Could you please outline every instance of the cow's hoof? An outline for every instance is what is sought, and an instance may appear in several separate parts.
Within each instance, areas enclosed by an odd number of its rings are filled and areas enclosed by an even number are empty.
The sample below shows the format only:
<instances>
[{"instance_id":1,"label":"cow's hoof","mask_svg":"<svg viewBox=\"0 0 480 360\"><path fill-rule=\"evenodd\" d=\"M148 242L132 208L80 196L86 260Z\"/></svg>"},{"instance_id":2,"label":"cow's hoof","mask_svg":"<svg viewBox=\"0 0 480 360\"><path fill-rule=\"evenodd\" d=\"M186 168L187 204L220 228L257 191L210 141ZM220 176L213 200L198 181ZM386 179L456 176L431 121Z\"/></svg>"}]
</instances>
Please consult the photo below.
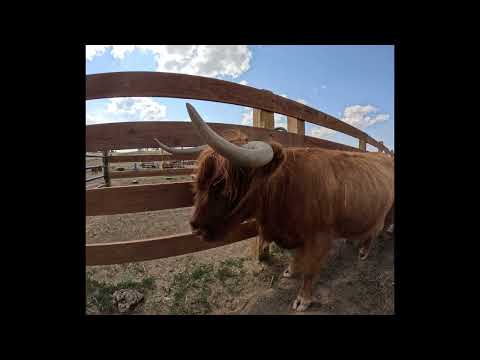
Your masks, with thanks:
<instances>
[{"instance_id":1,"label":"cow's hoof","mask_svg":"<svg viewBox=\"0 0 480 360\"><path fill-rule=\"evenodd\" d=\"M290 272L290 267L289 267L283 272L282 276L286 278L291 278L293 275L291 271Z\"/></svg>"},{"instance_id":2,"label":"cow's hoof","mask_svg":"<svg viewBox=\"0 0 480 360\"><path fill-rule=\"evenodd\" d=\"M311 305L312 301L311 299L306 299L299 295L298 295L293 304L292 308L298 312L302 312L304 311Z\"/></svg>"},{"instance_id":3,"label":"cow's hoof","mask_svg":"<svg viewBox=\"0 0 480 360\"><path fill-rule=\"evenodd\" d=\"M361 259L362 261L367 259L369 254L369 250L365 248L360 248L358 257L359 257L360 261Z\"/></svg>"}]
</instances>

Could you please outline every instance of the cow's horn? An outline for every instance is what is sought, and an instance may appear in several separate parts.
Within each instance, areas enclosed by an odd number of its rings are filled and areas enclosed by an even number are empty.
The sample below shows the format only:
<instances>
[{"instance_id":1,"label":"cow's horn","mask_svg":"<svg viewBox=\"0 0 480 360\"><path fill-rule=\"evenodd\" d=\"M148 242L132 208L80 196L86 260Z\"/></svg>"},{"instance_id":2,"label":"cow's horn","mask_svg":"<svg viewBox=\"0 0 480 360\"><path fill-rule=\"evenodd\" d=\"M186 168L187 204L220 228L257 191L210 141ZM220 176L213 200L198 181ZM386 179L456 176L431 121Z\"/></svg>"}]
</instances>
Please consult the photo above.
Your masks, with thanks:
<instances>
[{"instance_id":1,"label":"cow's horn","mask_svg":"<svg viewBox=\"0 0 480 360\"><path fill-rule=\"evenodd\" d=\"M187 102L186 106L193 125L204 140L209 145L217 152L229 160L236 165L244 167L260 167L269 163L273 157L273 149L269 144L259 141L253 141L241 146L238 146L229 142L214 132L204 121L192 105Z\"/></svg>"},{"instance_id":2,"label":"cow's horn","mask_svg":"<svg viewBox=\"0 0 480 360\"><path fill-rule=\"evenodd\" d=\"M153 139L159 144L159 147L168 152L172 154L194 154L198 153L202 151L208 147L208 145L203 145L191 148L185 149L180 149L172 148L166 145L161 142L156 138Z\"/></svg>"}]
</instances>

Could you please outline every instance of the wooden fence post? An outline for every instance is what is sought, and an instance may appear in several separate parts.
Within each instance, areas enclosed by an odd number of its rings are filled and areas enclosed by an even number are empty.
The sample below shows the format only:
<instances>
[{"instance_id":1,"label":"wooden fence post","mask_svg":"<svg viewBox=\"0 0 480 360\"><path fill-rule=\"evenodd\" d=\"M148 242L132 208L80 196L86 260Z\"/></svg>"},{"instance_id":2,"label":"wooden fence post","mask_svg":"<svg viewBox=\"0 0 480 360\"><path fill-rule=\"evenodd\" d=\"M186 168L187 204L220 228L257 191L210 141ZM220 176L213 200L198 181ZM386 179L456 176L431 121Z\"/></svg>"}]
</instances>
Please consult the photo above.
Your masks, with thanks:
<instances>
[{"instance_id":1,"label":"wooden fence post","mask_svg":"<svg viewBox=\"0 0 480 360\"><path fill-rule=\"evenodd\" d=\"M253 127L257 127L269 129L274 129L274 113L254 108L253 111ZM265 242L260 234L256 239L254 245L254 256L258 261L262 261L266 259L269 255L270 251L268 243Z\"/></svg>"},{"instance_id":2,"label":"wooden fence post","mask_svg":"<svg viewBox=\"0 0 480 360\"><path fill-rule=\"evenodd\" d=\"M274 129L274 113L258 109L253 109L253 126L256 127L264 128L269 129Z\"/></svg>"},{"instance_id":3,"label":"wooden fence post","mask_svg":"<svg viewBox=\"0 0 480 360\"><path fill-rule=\"evenodd\" d=\"M111 185L109 170L109 152L110 151L107 150L103 151L103 168L105 184L106 187L110 187Z\"/></svg>"},{"instance_id":4,"label":"wooden fence post","mask_svg":"<svg viewBox=\"0 0 480 360\"><path fill-rule=\"evenodd\" d=\"M384 152L382 149L378 148L377 147L378 152ZM379 141L380 144L383 145L383 141Z\"/></svg>"},{"instance_id":5,"label":"wooden fence post","mask_svg":"<svg viewBox=\"0 0 480 360\"><path fill-rule=\"evenodd\" d=\"M359 139L359 149L363 151L366 151L366 141L363 139Z\"/></svg>"},{"instance_id":6,"label":"wooden fence post","mask_svg":"<svg viewBox=\"0 0 480 360\"><path fill-rule=\"evenodd\" d=\"M305 135L305 122L301 120L299 120L293 117L287 117L288 125L288 132L296 133L297 134L301 135Z\"/></svg>"}]
</instances>

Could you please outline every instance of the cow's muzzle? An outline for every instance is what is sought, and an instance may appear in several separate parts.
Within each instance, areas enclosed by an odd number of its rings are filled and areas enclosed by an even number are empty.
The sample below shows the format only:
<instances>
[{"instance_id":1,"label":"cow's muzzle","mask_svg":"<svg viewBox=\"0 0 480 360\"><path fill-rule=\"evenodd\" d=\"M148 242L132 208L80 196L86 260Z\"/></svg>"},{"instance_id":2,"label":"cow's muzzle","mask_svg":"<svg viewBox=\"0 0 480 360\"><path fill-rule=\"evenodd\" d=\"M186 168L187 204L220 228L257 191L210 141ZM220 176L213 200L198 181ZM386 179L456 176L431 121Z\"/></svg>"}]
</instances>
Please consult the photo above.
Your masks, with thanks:
<instances>
[{"instance_id":1,"label":"cow's muzzle","mask_svg":"<svg viewBox=\"0 0 480 360\"><path fill-rule=\"evenodd\" d=\"M200 237L203 241L210 242L215 241L215 237L213 235L212 231L206 228L195 228L192 230L192 234Z\"/></svg>"}]
</instances>

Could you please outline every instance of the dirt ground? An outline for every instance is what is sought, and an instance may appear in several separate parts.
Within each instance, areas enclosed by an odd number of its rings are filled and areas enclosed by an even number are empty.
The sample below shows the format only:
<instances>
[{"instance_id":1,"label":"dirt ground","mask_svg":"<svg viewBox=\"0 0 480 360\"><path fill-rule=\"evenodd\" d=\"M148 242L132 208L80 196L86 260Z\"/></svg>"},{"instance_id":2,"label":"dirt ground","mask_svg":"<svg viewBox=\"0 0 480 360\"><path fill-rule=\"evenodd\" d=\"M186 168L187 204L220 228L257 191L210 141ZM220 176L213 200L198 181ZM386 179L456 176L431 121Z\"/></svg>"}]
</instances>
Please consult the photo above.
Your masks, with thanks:
<instances>
[{"instance_id":1,"label":"dirt ground","mask_svg":"<svg viewBox=\"0 0 480 360\"><path fill-rule=\"evenodd\" d=\"M337 254L323 269L315 286L315 302L309 310L303 313L293 312L290 308L300 285L300 280L282 278L281 274L287 265L289 254L273 245L270 258L264 263L259 263L252 258L253 238L229 245L196 253L176 257L133 263L103 266L87 266L87 278L102 284L121 284L127 282L139 282L150 279L154 284L154 289L144 289L145 300L130 313L141 314L346 314L394 314L394 249L393 238L385 236L376 242L367 261L357 260L357 251L352 245L339 243ZM167 235L189 231L188 219L192 208L182 208L141 213L88 217L86 231L87 243L113 242ZM91 303L92 293L87 292L87 314L106 313Z\"/></svg>"},{"instance_id":2,"label":"dirt ground","mask_svg":"<svg viewBox=\"0 0 480 360\"><path fill-rule=\"evenodd\" d=\"M259 263L253 259L253 238L229 245L187 255L141 262L103 266L87 266L87 314L120 314L117 308L111 305L111 296L114 291L123 288L135 288L144 295L143 301L126 314L164 315L171 314L205 314L258 315L283 314L287 315L360 314L394 314L394 238L384 234L374 245L367 260L361 261L357 259L357 249L342 241L337 242L337 254L329 260L316 281L314 293L315 301L307 311L300 314L290 309L300 285L300 278L286 279L281 276L288 263L289 252L272 245L270 257L265 262ZM86 243L115 242L170 235L190 231L188 221L191 211L191 207L138 213L86 217ZM190 175L172 178L165 177L137 178L139 184L161 183L189 179ZM112 179L112 186L129 185L135 179Z\"/></svg>"}]
</instances>

